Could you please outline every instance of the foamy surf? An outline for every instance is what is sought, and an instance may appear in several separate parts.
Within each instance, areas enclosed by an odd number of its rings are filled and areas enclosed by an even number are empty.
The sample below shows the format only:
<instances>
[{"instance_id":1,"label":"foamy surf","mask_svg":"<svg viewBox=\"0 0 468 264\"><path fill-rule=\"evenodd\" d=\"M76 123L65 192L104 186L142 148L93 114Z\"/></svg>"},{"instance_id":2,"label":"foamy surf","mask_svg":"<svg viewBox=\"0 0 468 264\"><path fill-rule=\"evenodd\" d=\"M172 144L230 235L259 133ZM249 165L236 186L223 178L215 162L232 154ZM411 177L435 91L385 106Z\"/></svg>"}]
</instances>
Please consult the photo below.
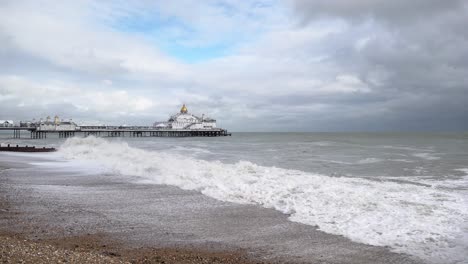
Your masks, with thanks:
<instances>
[{"instance_id":1,"label":"foamy surf","mask_svg":"<svg viewBox=\"0 0 468 264\"><path fill-rule=\"evenodd\" d=\"M115 143L92 137L83 139L77 138L68 139L61 147L59 153L68 159L85 160L94 160L113 172L131 176L138 176L150 183L172 185L189 190L196 190L208 196L225 201L255 204L274 209L290 215L290 220L316 226L324 232L345 236L355 241L378 246L388 246L397 252L413 254L429 261L444 263L463 263L467 257L468 247L468 210L464 196L461 192L420 185L399 183L388 181L377 181L359 178L333 177L293 170L262 166L246 161L230 164L213 161L206 161L179 155L147 151L131 147L122 142Z\"/></svg>"},{"instance_id":2,"label":"foamy surf","mask_svg":"<svg viewBox=\"0 0 468 264\"><path fill-rule=\"evenodd\" d=\"M415 154L411 154L415 157L416 157L426 160L438 160L441 158L439 157L438 157L431 153L413 153Z\"/></svg>"}]
</instances>

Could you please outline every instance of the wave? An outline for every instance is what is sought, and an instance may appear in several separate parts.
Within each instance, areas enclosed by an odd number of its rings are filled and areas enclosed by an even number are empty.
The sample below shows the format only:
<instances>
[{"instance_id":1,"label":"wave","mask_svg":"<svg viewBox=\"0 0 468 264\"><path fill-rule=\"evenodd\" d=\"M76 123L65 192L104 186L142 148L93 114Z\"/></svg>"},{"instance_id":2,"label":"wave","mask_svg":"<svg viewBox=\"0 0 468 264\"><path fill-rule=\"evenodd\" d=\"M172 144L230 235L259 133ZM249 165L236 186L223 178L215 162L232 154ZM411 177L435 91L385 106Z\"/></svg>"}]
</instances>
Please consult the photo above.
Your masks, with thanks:
<instances>
[{"instance_id":1,"label":"wave","mask_svg":"<svg viewBox=\"0 0 468 264\"><path fill-rule=\"evenodd\" d=\"M460 169L456 169L454 170L462 172L466 174L467 177L468 175L468 168L458 168Z\"/></svg>"},{"instance_id":2,"label":"wave","mask_svg":"<svg viewBox=\"0 0 468 264\"><path fill-rule=\"evenodd\" d=\"M89 137L68 139L60 148L59 153L68 159L91 160L98 162L115 173L132 176L139 176L149 183L172 185L189 190L196 190L215 199L238 203L257 204L267 208L272 208L289 215L289 220L315 226L327 233L346 236L354 241L379 246L390 246L395 252L409 253L431 261L450 262L462 261L466 257L468 245L467 236L468 210L464 196L456 192L424 186L386 181L378 181L359 178L333 177L294 170L260 166L245 160L234 164L224 164L218 161L206 161L180 155L147 151L131 147L125 142L109 142L103 139Z\"/></svg>"},{"instance_id":3,"label":"wave","mask_svg":"<svg viewBox=\"0 0 468 264\"><path fill-rule=\"evenodd\" d=\"M388 159L388 161L398 162L409 163L413 163L414 161L406 159Z\"/></svg>"},{"instance_id":4,"label":"wave","mask_svg":"<svg viewBox=\"0 0 468 264\"><path fill-rule=\"evenodd\" d=\"M322 147L334 146L337 145L337 142L329 141L315 141L313 142L309 142L306 144L310 145Z\"/></svg>"},{"instance_id":5,"label":"wave","mask_svg":"<svg viewBox=\"0 0 468 264\"><path fill-rule=\"evenodd\" d=\"M316 161L330 163L346 165L363 165L368 164L379 163L385 161L384 159L376 158L369 158L361 159L357 161L353 162L349 162L337 160L320 159L314 158L309 158L308 160L312 161ZM396 161L400 161L398 160L393 160ZM392 160L391 160L389 161L394 161Z\"/></svg>"},{"instance_id":6,"label":"wave","mask_svg":"<svg viewBox=\"0 0 468 264\"><path fill-rule=\"evenodd\" d=\"M393 149L398 150L415 151L431 152L433 151L433 147L421 148L405 146L395 146L387 145L383 145L381 146L377 146L378 148Z\"/></svg>"},{"instance_id":7,"label":"wave","mask_svg":"<svg viewBox=\"0 0 468 264\"><path fill-rule=\"evenodd\" d=\"M360 165L367 164L378 163L384 161L383 159L375 158L369 158L361 159L355 162L349 162L337 160L322 159L312 158L307 159L311 161L316 161L330 163L346 165Z\"/></svg>"},{"instance_id":8,"label":"wave","mask_svg":"<svg viewBox=\"0 0 468 264\"><path fill-rule=\"evenodd\" d=\"M415 157L416 157L427 160L438 160L441 158L436 156L435 156L431 153L413 153L415 154L411 154Z\"/></svg>"},{"instance_id":9,"label":"wave","mask_svg":"<svg viewBox=\"0 0 468 264\"><path fill-rule=\"evenodd\" d=\"M362 159L357 162L359 164L369 164L381 162L384 160L377 158L364 158L366 159Z\"/></svg>"},{"instance_id":10,"label":"wave","mask_svg":"<svg viewBox=\"0 0 468 264\"><path fill-rule=\"evenodd\" d=\"M173 151L178 152L186 152L196 154L196 155L201 154L211 154L211 151L208 150L204 148L193 147L189 147L178 146L174 147Z\"/></svg>"}]
</instances>

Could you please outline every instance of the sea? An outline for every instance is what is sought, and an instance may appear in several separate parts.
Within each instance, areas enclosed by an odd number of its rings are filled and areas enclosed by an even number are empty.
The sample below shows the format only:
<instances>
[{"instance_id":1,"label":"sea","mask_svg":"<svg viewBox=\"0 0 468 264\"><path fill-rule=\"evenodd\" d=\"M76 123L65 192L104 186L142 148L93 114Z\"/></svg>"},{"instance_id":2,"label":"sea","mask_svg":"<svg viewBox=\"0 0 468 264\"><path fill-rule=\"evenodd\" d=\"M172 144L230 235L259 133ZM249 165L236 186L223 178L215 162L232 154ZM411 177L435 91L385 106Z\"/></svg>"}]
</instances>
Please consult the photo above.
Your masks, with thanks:
<instances>
[{"instance_id":1,"label":"sea","mask_svg":"<svg viewBox=\"0 0 468 264\"><path fill-rule=\"evenodd\" d=\"M287 215L289 220L313 226L326 233L344 236L356 242L378 246L384 246L395 252L410 254L432 263L468 263L468 133L248 133L233 133L231 137L192 137L182 138L134 137L114 138L78 137L66 139L51 138L43 139L13 139L11 134L1 132L0 143L57 147L58 151L52 154L46 154L59 164L100 170L110 175L128 176L129 181L139 184L154 184L171 185L187 190L194 190L218 200L243 204L251 204L274 209Z\"/></svg>"}]
</instances>

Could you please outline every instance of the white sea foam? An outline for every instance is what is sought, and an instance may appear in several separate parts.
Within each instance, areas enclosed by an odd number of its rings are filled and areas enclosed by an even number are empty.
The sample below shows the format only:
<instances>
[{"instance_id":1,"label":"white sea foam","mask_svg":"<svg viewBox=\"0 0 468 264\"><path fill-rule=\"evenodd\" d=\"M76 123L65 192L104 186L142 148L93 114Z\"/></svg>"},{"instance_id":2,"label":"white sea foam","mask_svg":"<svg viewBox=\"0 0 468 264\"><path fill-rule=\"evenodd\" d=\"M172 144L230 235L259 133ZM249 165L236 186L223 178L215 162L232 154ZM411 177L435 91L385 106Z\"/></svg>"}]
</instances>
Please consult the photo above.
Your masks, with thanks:
<instances>
[{"instance_id":1,"label":"white sea foam","mask_svg":"<svg viewBox=\"0 0 468 264\"><path fill-rule=\"evenodd\" d=\"M389 159L388 161L400 162L409 163L413 163L414 161L406 159Z\"/></svg>"},{"instance_id":2,"label":"white sea foam","mask_svg":"<svg viewBox=\"0 0 468 264\"><path fill-rule=\"evenodd\" d=\"M396 146L385 145L381 146L375 146L379 148L392 149L400 150L413 151L433 152L433 148L432 147L424 148L420 148L405 146Z\"/></svg>"},{"instance_id":3,"label":"white sea foam","mask_svg":"<svg viewBox=\"0 0 468 264\"><path fill-rule=\"evenodd\" d=\"M415 154L411 154L414 156L422 159L429 160L437 160L441 158L439 157L438 157L431 153L413 153Z\"/></svg>"},{"instance_id":4,"label":"white sea foam","mask_svg":"<svg viewBox=\"0 0 468 264\"><path fill-rule=\"evenodd\" d=\"M384 161L383 159L375 158L367 158L363 159L353 162L349 162L337 160L322 159L312 158L307 159L311 161L316 161L330 163L348 165L354 165L369 164L376 163Z\"/></svg>"},{"instance_id":5,"label":"white sea foam","mask_svg":"<svg viewBox=\"0 0 468 264\"><path fill-rule=\"evenodd\" d=\"M377 158L367 158L363 159L353 162L349 162L336 160L320 159L312 158L310 158L307 160L324 162L331 163L347 165L359 165L376 163L384 161L383 159Z\"/></svg>"},{"instance_id":6,"label":"white sea foam","mask_svg":"<svg viewBox=\"0 0 468 264\"><path fill-rule=\"evenodd\" d=\"M440 179L440 177L430 176L415 176L407 177L409 176L389 177L385 177L385 179L397 181L404 181L408 183L417 184L422 184L428 186L432 188L441 189L439 188L455 190L455 189L461 193L465 193L465 198L468 197L468 175L460 177L450 176L452 177L447 177L443 180Z\"/></svg>"},{"instance_id":7,"label":"white sea foam","mask_svg":"<svg viewBox=\"0 0 468 264\"><path fill-rule=\"evenodd\" d=\"M468 168L462 168L458 169L455 169L455 170L463 172L467 175L465 176L468 176Z\"/></svg>"},{"instance_id":8,"label":"white sea foam","mask_svg":"<svg viewBox=\"0 0 468 264\"><path fill-rule=\"evenodd\" d=\"M384 160L377 158L365 158L367 159L362 159L357 162L359 164L368 164L381 162Z\"/></svg>"},{"instance_id":9,"label":"white sea foam","mask_svg":"<svg viewBox=\"0 0 468 264\"><path fill-rule=\"evenodd\" d=\"M355 163L342 161L336 160L320 159L314 158L310 158L307 160L312 161L316 161L330 163L339 164L348 165L352 165Z\"/></svg>"},{"instance_id":10,"label":"white sea foam","mask_svg":"<svg viewBox=\"0 0 468 264\"><path fill-rule=\"evenodd\" d=\"M261 166L245 161L232 164L194 159L190 157L165 153L150 152L130 147L125 143L113 143L92 137L82 139L76 138L68 139L62 146L59 153L69 159L96 160L116 173L124 175L139 176L151 183L174 185L184 189L195 190L219 200L241 203L251 203L274 209L290 215L290 220L317 226L320 230L333 234L343 235L355 241L380 246L390 246L394 251L412 254L433 262L448 263L459 263L468 260L467 224L468 220L468 210L464 196L460 193L426 186L385 181L375 181L358 178L332 177L300 171Z\"/></svg>"},{"instance_id":11,"label":"white sea foam","mask_svg":"<svg viewBox=\"0 0 468 264\"><path fill-rule=\"evenodd\" d=\"M81 174L87 174L104 173L108 171L102 167L102 165L99 161L87 160L65 160L49 159L54 156L49 156L47 160L41 161L29 162L29 164L36 166L46 167L47 168L52 169L56 172L61 171L70 171L70 169Z\"/></svg>"},{"instance_id":12,"label":"white sea foam","mask_svg":"<svg viewBox=\"0 0 468 264\"><path fill-rule=\"evenodd\" d=\"M176 146L174 149L175 152L186 153L193 153L197 155L200 154L208 154L212 153L208 150L204 148L192 147L188 147Z\"/></svg>"},{"instance_id":13,"label":"white sea foam","mask_svg":"<svg viewBox=\"0 0 468 264\"><path fill-rule=\"evenodd\" d=\"M328 146L332 146L336 145L336 142L328 141L317 141L313 142L309 142L308 144L316 146L326 147Z\"/></svg>"}]
</instances>

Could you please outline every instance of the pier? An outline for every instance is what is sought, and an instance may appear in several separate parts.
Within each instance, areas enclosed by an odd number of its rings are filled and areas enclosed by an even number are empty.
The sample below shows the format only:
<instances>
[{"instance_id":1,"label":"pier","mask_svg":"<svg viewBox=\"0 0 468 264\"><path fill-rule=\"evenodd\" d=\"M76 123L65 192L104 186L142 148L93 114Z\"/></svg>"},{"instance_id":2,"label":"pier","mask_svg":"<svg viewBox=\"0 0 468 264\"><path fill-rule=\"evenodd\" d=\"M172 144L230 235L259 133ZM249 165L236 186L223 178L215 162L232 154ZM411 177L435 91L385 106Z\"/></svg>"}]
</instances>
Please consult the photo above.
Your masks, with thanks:
<instances>
[{"instance_id":1,"label":"pier","mask_svg":"<svg viewBox=\"0 0 468 264\"><path fill-rule=\"evenodd\" d=\"M20 121L18 125L14 126L14 122L10 120L0 124L0 131L13 131L13 138L17 139L21 138L21 132L29 133L30 139L45 139L51 136L61 138L66 138L78 136L87 137L85 136L108 137L207 137L232 136L226 129L216 127L216 120L205 116L197 116L188 112L186 105L184 104L178 113L170 117L167 121L161 122L156 122L151 126L119 126L97 125L88 126L86 125L79 126L71 120L65 121L56 115L52 120L48 115L44 122L42 118L38 121Z\"/></svg>"},{"instance_id":2,"label":"pier","mask_svg":"<svg viewBox=\"0 0 468 264\"><path fill-rule=\"evenodd\" d=\"M22 138L20 134L28 134L29 138L34 139L46 139L52 135L59 138L66 138L78 136L84 137L88 136L105 137L208 137L231 136L231 133L224 129L219 128L205 129L163 129L152 127L130 126L123 127L121 126L83 126L73 130L47 130L39 129L36 127L0 127L0 131L13 131L13 138Z\"/></svg>"}]
</instances>

